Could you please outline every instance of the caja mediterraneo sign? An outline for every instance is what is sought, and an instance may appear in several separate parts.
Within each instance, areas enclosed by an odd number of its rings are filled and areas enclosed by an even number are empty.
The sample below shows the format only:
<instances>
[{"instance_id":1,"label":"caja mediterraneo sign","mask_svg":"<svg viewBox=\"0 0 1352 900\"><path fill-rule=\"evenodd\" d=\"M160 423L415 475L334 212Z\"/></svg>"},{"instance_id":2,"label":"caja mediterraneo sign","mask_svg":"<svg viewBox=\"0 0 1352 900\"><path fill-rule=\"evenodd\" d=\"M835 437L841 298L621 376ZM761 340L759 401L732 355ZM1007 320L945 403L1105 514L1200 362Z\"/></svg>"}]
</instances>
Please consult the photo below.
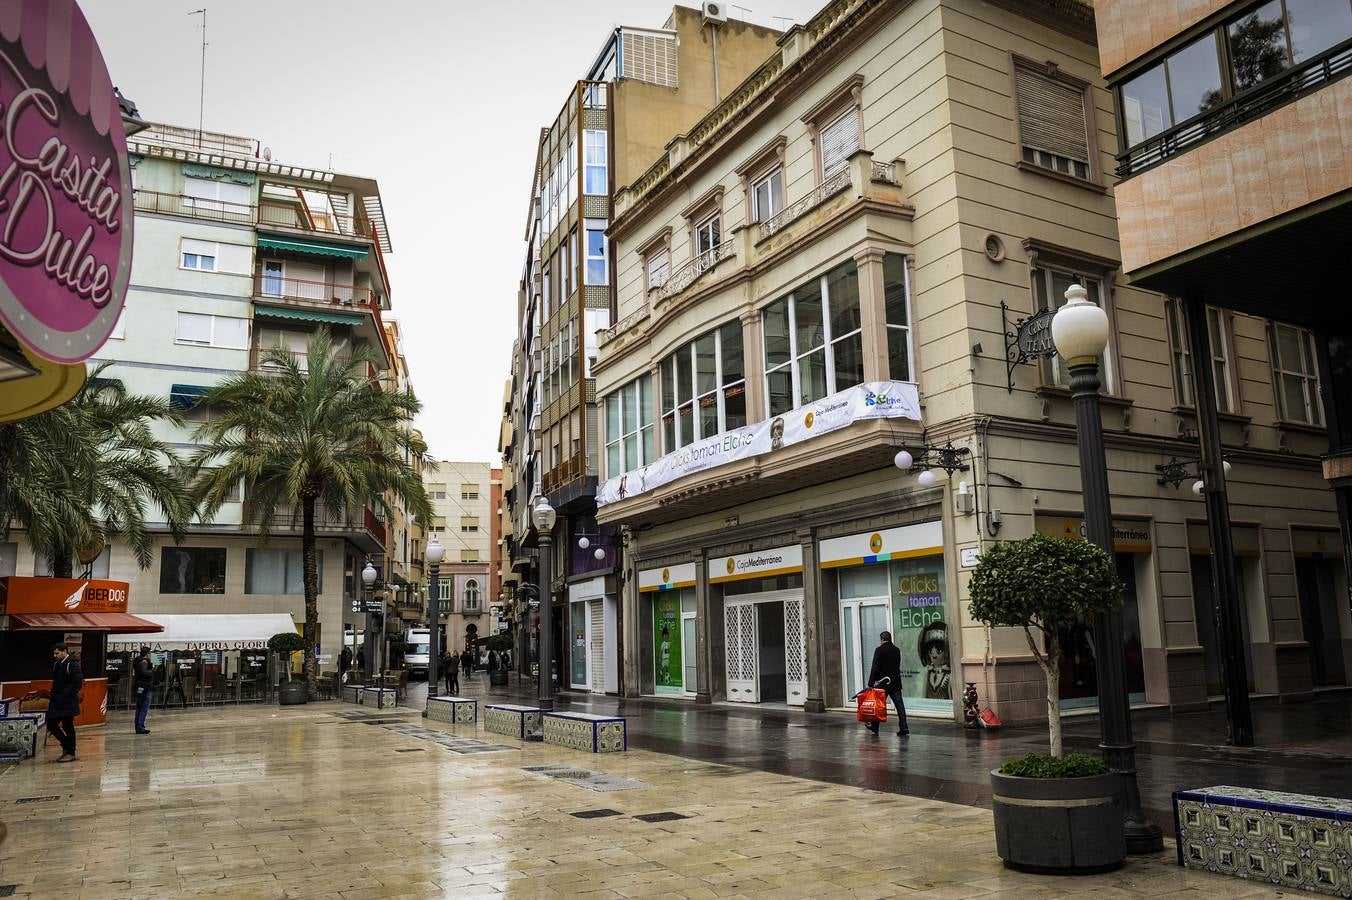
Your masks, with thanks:
<instances>
[{"instance_id":1,"label":"caja mediterraneo sign","mask_svg":"<svg viewBox=\"0 0 1352 900\"><path fill-rule=\"evenodd\" d=\"M133 231L133 208L126 141L120 109L104 60L84 15L74 0L0 0L0 321L37 355L62 364L85 361L103 345L117 322L129 280Z\"/></svg>"}]
</instances>

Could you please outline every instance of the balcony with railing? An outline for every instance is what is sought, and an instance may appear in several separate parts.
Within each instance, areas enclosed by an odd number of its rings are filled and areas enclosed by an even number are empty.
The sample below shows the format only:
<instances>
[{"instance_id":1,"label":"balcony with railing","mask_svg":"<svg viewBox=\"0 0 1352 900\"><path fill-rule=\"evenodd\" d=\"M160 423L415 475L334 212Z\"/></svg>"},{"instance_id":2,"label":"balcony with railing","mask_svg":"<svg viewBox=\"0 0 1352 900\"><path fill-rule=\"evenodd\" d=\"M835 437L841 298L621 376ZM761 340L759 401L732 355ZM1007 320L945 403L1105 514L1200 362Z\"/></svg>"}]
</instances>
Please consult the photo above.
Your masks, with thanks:
<instances>
[{"instance_id":1,"label":"balcony with railing","mask_svg":"<svg viewBox=\"0 0 1352 900\"><path fill-rule=\"evenodd\" d=\"M362 214L352 215L329 211L321 212L315 211L300 203L284 203L264 199L257 208L257 224L262 227L317 234L375 239L375 232L369 219Z\"/></svg>"},{"instance_id":2,"label":"balcony with railing","mask_svg":"<svg viewBox=\"0 0 1352 900\"><path fill-rule=\"evenodd\" d=\"M339 309L352 308L371 310L378 315L379 299L377 294L369 288L350 284L287 278L265 272L255 273L254 296L272 303L280 302L289 305L334 307Z\"/></svg>"},{"instance_id":3,"label":"balcony with railing","mask_svg":"<svg viewBox=\"0 0 1352 900\"><path fill-rule=\"evenodd\" d=\"M384 526L369 507L363 507L361 515L341 510L330 509L322 504L316 504L314 529L317 535L325 537L339 536L348 538L362 551L368 553L383 553L386 531ZM300 510L278 507L268 518L269 531L275 535L299 536L303 530L303 517Z\"/></svg>"},{"instance_id":4,"label":"balcony with railing","mask_svg":"<svg viewBox=\"0 0 1352 900\"><path fill-rule=\"evenodd\" d=\"M685 290L720 263L736 256L736 240L729 239L696 255L671 272L669 276L658 285L650 289L650 293L655 292L658 302L665 300Z\"/></svg>"},{"instance_id":5,"label":"balcony with railing","mask_svg":"<svg viewBox=\"0 0 1352 900\"><path fill-rule=\"evenodd\" d=\"M302 203L279 202L266 199L260 204L245 204L137 188L133 193L134 209L139 212L186 217L224 223L259 226L264 228L305 234L369 239L378 242L376 230L369 218L361 213L354 215L313 211Z\"/></svg>"},{"instance_id":6,"label":"balcony with railing","mask_svg":"<svg viewBox=\"0 0 1352 900\"><path fill-rule=\"evenodd\" d=\"M231 224L253 225L256 220L256 206L250 205L136 188L133 197L135 211L142 212L187 217Z\"/></svg>"},{"instance_id":7,"label":"balcony with railing","mask_svg":"<svg viewBox=\"0 0 1352 900\"><path fill-rule=\"evenodd\" d=\"M771 218L759 224L759 239L764 240L770 238L832 197L847 190L851 184L851 170L847 167L824 180L807 194L787 206Z\"/></svg>"}]
</instances>

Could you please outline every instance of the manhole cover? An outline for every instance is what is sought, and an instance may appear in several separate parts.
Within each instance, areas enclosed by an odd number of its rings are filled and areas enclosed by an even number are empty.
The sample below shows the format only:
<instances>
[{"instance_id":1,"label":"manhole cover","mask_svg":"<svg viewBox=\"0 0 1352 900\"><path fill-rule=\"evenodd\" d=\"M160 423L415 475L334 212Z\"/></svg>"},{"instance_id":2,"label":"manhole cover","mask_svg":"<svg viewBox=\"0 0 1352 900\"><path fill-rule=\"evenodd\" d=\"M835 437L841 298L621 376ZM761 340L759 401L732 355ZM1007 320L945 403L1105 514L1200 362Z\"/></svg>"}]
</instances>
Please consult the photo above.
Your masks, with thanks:
<instances>
[{"instance_id":1,"label":"manhole cover","mask_svg":"<svg viewBox=\"0 0 1352 900\"><path fill-rule=\"evenodd\" d=\"M596 809L570 813L571 816L581 819L591 819L616 816L623 815L619 812L612 809Z\"/></svg>"},{"instance_id":2,"label":"manhole cover","mask_svg":"<svg viewBox=\"0 0 1352 900\"><path fill-rule=\"evenodd\" d=\"M56 801L60 799L60 795L54 795L50 796L44 796L20 798L16 800L16 804L25 804L32 803Z\"/></svg>"},{"instance_id":3,"label":"manhole cover","mask_svg":"<svg viewBox=\"0 0 1352 900\"><path fill-rule=\"evenodd\" d=\"M665 822L686 819L691 817L670 811L634 816L633 818L644 822L651 823Z\"/></svg>"}]
</instances>

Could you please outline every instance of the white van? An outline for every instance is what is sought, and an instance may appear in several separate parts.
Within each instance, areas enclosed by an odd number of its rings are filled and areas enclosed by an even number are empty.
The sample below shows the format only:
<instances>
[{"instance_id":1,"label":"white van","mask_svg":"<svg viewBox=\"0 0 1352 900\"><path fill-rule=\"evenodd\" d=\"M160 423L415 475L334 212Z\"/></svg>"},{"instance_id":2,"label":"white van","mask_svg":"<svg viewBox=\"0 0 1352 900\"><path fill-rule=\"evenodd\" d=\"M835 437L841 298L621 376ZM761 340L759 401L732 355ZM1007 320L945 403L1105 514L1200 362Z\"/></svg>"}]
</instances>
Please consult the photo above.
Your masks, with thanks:
<instances>
[{"instance_id":1,"label":"white van","mask_svg":"<svg viewBox=\"0 0 1352 900\"><path fill-rule=\"evenodd\" d=\"M404 666L409 672L410 677L417 676L427 679L429 671L430 634L428 628L411 628L406 631L405 641Z\"/></svg>"}]
</instances>

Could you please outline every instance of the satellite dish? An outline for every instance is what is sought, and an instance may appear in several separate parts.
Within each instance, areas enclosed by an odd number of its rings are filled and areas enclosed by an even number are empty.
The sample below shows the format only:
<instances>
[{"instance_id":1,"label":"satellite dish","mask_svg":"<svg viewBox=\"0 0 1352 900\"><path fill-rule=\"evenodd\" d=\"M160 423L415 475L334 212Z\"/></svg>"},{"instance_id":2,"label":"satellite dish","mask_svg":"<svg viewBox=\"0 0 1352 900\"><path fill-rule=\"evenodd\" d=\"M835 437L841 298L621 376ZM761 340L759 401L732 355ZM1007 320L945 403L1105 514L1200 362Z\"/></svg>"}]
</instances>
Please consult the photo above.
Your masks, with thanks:
<instances>
[{"instance_id":1,"label":"satellite dish","mask_svg":"<svg viewBox=\"0 0 1352 900\"><path fill-rule=\"evenodd\" d=\"M270 162L272 157L270 147L264 147L263 152L263 157L265 160Z\"/></svg>"}]
</instances>

